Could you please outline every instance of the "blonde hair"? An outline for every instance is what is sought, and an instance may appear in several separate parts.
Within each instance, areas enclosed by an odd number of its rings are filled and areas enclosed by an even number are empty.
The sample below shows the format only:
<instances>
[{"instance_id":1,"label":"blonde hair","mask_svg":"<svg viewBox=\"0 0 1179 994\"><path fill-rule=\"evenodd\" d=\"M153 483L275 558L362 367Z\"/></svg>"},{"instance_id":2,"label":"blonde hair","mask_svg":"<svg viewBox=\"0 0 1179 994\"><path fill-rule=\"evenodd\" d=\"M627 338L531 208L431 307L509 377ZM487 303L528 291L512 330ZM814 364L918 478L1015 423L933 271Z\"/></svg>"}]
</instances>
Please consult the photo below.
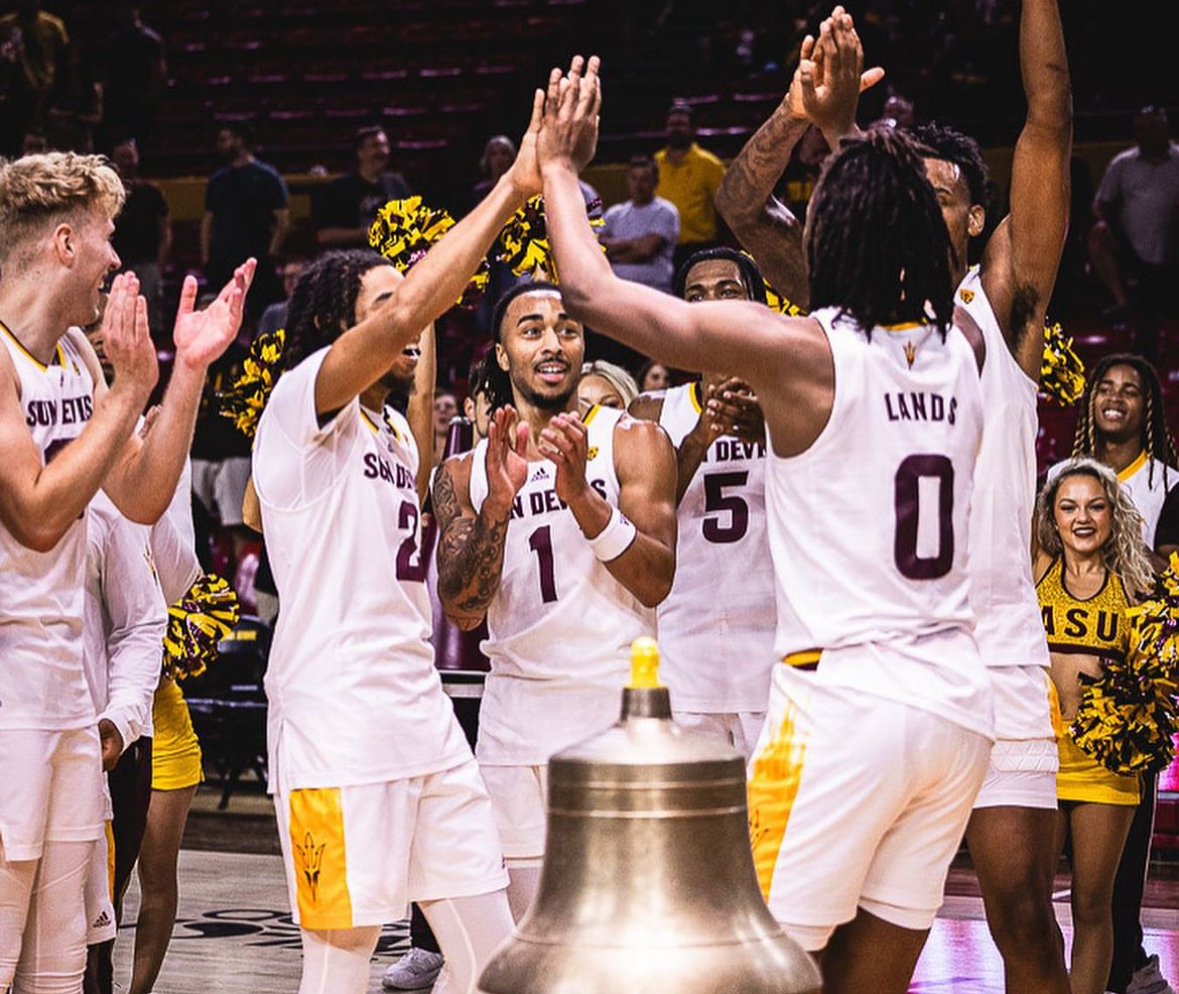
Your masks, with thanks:
<instances>
[{"instance_id":1,"label":"blonde hair","mask_svg":"<svg viewBox=\"0 0 1179 994\"><path fill-rule=\"evenodd\" d=\"M625 368L604 360L597 360L584 363L581 372L583 378L592 375L598 376L606 380L622 398L624 411L630 404L638 395L639 389L634 377Z\"/></svg>"},{"instance_id":2,"label":"blonde hair","mask_svg":"<svg viewBox=\"0 0 1179 994\"><path fill-rule=\"evenodd\" d=\"M1075 457L1058 464L1049 474L1048 481L1037 499L1035 517L1037 539L1042 549L1054 558L1061 557L1065 550L1055 521L1054 506L1059 489L1066 479L1076 476L1089 476L1099 482L1111 507L1111 534L1102 551L1106 568L1121 578L1131 593L1146 593L1153 586L1154 574L1142 536L1143 520L1112 469L1091 458Z\"/></svg>"},{"instance_id":3,"label":"blonde hair","mask_svg":"<svg viewBox=\"0 0 1179 994\"><path fill-rule=\"evenodd\" d=\"M17 246L50 224L88 210L98 210L113 219L121 210L126 194L122 181L105 157L64 152L50 152L8 161L0 160L0 259L6 259Z\"/></svg>"}]
</instances>

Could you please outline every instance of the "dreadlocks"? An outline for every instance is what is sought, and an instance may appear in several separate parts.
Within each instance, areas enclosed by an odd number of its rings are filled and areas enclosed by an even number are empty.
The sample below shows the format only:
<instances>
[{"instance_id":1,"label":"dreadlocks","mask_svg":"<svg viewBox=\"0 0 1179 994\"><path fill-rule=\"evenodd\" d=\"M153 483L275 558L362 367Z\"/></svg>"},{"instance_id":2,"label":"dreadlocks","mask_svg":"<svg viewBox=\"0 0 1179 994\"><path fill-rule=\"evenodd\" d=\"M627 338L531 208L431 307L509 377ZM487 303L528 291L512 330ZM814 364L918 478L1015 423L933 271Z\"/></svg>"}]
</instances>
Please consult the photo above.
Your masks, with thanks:
<instances>
[{"instance_id":1,"label":"dreadlocks","mask_svg":"<svg viewBox=\"0 0 1179 994\"><path fill-rule=\"evenodd\" d=\"M978 143L972 138L953 129L937 123L929 123L911 129L910 136L923 147L928 157L943 160L957 166L967 183L971 204L985 207L989 199L990 183L987 168Z\"/></svg>"},{"instance_id":2,"label":"dreadlocks","mask_svg":"<svg viewBox=\"0 0 1179 994\"><path fill-rule=\"evenodd\" d=\"M1163 463L1164 483L1166 488L1166 467L1179 465L1179 456L1166 420L1160 380L1154 366L1140 355L1127 353L1117 353L1105 357L1096 363L1089 377L1080 403L1072 452L1073 456L1093 456L1096 452L1097 440L1095 414L1097 386L1113 366L1125 365L1136 371L1145 391L1145 407L1141 440L1141 446L1150 458L1148 484L1153 487L1154 462Z\"/></svg>"},{"instance_id":3,"label":"dreadlocks","mask_svg":"<svg viewBox=\"0 0 1179 994\"><path fill-rule=\"evenodd\" d=\"M493 349L486 357L486 367L483 378L490 411L494 412L504 406L513 404L513 390L508 372L500 367ZM502 324L509 306L513 300L526 293L545 292L560 293L560 289L557 285L543 281L529 281L518 284L507 291L499 298L493 311L491 325L493 341L497 343L502 341Z\"/></svg>"},{"instance_id":4,"label":"dreadlocks","mask_svg":"<svg viewBox=\"0 0 1179 994\"><path fill-rule=\"evenodd\" d=\"M290 370L309 355L330 344L355 322L355 309L363 275L378 266L390 264L381 256L370 250L354 249L326 253L305 269L298 279L288 305L286 367Z\"/></svg>"},{"instance_id":5,"label":"dreadlocks","mask_svg":"<svg viewBox=\"0 0 1179 994\"><path fill-rule=\"evenodd\" d=\"M849 316L869 335L873 327L910 321L934 322L944 338L952 321L953 289L949 265L950 241L940 209L913 139L894 129L877 127L854 139L844 139L838 153L829 160L815 190L808 215L807 249L812 310L830 306Z\"/></svg>"}]
</instances>

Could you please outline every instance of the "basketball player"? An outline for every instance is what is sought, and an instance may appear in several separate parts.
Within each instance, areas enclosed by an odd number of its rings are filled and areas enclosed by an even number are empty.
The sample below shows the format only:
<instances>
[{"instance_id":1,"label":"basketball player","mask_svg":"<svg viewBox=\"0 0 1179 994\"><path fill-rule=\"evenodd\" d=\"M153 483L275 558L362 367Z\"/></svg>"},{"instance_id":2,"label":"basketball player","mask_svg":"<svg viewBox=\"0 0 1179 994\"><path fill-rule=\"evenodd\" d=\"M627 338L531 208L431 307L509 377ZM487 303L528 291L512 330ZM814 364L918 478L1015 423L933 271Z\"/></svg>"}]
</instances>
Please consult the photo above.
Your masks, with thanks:
<instances>
[{"instance_id":1,"label":"basketball player","mask_svg":"<svg viewBox=\"0 0 1179 994\"><path fill-rule=\"evenodd\" d=\"M505 222L539 188L534 149L543 95L537 90L531 123L516 161L485 199L419 261L405 279L374 253L335 253L322 258L299 278L322 292L294 295L288 315L287 370L275 386L254 438L253 476L281 607L267 674L270 770L292 910L301 930L304 958L301 992L364 992L371 958L382 923L400 918L409 900L419 901L448 960L436 990L472 993L482 964L511 928L501 847L477 767L433 665L416 474L422 457L405 417L383 407L391 391L411 380L417 356L405 354L424 328L453 304Z\"/></svg>"},{"instance_id":2,"label":"basketball player","mask_svg":"<svg viewBox=\"0 0 1179 994\"><path fill-rule=\"evenodd\" d=\"M147 309L133 274L116 277L103 321L107 350L116 374L114 386L106 388L94 352L79 329L95 321L101 285L120 262L109 241L125 192L115 172L99 157L50 152L0 164L0 410L0 552L7 591L0 614L0 809L0 987L37 990L49 982L80 986L85 960L83 881L94 842L102 834L101 744L81 662L87 506L101 486L127 518L149 524L168 506L187 453L206 367L235 337L254 266L247 262L209 308L195 312L196 280L185 281L175 328L176 360L156 430L146 441L131 434L157 377L156 352L148 334Z\"/></svg>"},{"instance_id":3,"label":"basketball player","mask_svg":"<svg viewBox=\"0 0 1179 994\"><path fill-rule=\"evenodd\" d=\"M766 477L767 528L778 590L778 635L769 714L751 762L751 816L755 861L771 909L793 937L821 958L825 992L902 994L942 899L943 882L987 767L992 735L991 690L971 632L966 565L967 511L983 416L978 376L983 347L977 328L967 337L950 325L953 309L946 228L913 141L886 128L846 142L819 179L808 216L811 318L787 319L744 300L686 304L614 278L583 218L576 218L577 172L594 154L600 96L594 58L583 80L579 57L566 78L553 70L538 148L552 241L569 311L603 332L679 368L724 368L751 384L765 414L768 442Z\"/></svg>"},{"instance_id":4,"label":"basketball player","mask_svg":"<svg viewBox=\"0 0 1179 994\"><path fill-rule=\"evenodd\" d=\"M669 687L675 720L686 727L729 743L749 758L764 720L769 693L776 619L773 576L766 536L764 471L765 463L764 420L746 385L722 374L708 373L701 380L637 398L630 409L633 415L658 422L668 434L677 452L677 562L685 565L677 571L671 592L657 609L661 680ZM760 271L749 257L726 247L697 252L685 261L675 279L675 295L691 303L713 300L766 300Z\"/></svg>"},{"instance_id":5,"label":"basketball player","mask_svg":"<svg viewBox=\"0 0 1179 994\"><path fill-rule=\"evenodd\" d=\"M1051 904L1054 850L1056 750L1049 703L1048 656L1028 560L1035 489L1036 403L1043 347L1041 331L1063 249L1068 220L1071 105L1067 61L1056 0L1024 0L1020 25L1021 67L1029 111L1012 159L1011 211L988 240L979 266L967 271L968 243L984 233L987 180L980 152L972 139L940 127L917 128L916 137L930 149L925 161L950 234L957 299L984 332L990 358L982 378L986 424L972 509L972 600L980 649L996 690L997 744L967 835L993 935L1004 960L1007 992L1068 992L1062 944ZM733 166L761 205L788 162L770 141L753 140ZM843 51L855 45L849 18L839 7L820 35L821 67L835 79L857 72ZM739 237L752 247L773 283L778 255L756 251L771 239L775 220L768 207L753 219L728 217Z\"/></svg>"},{"instance_id":6,"label":"basketball player","mask_svg":"<svg viewBox=\"0 0 1179 994\"><path fill-rule=\"evenodd\" d=\"M476 755L492 798L511 877L509 896L517 921L526 910L536 888L544 847L547 762L553 754L610 726L617 719L620 688L625 685L631 641L654 630L653 608L668 595L675 568L675 460L668 438L654 423L633 420L623 411L580 403L576 392L584 357L583 327L566 314L559 289L549 283L524 283L500 298L493 316L492 417L488 436L472 452L443 463L434 485L434 505L439 524L439 596L448 617L467 630L487 617L489 638L481 645L491 664L482 700Z\"/></svg>"}]
</instances>

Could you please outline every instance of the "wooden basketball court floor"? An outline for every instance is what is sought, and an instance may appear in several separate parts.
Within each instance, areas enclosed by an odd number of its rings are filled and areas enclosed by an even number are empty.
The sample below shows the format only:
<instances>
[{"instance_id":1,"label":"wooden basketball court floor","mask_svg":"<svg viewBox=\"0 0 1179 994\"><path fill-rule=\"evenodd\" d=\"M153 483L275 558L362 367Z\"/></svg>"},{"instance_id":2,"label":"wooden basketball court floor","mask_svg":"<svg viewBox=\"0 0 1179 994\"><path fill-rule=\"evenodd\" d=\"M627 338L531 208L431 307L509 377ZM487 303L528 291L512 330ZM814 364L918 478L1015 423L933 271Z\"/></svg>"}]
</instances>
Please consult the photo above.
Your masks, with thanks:
<instances>
[{"instance_id":1,"label":"wooden basketball court floor","mask_svg":"<svg viewBox=\"0 0 1179 994\"><path fill-rule=\"evenodd\" d=\"M264 797L235 796L231 804L235 814L215 813L216 791L205 786L198 796L180 857L180 902L172 944L156 987L157 994L214 994L222 991L255 994L295 994L300 972L299 935L290 919L272 814ZM926 946L910 991L926 994L1002 994L1002 963L989 937L974 876L968 865L955 865L947 888L948 896ZM1158 952L1165 977L1179 981L1179 881L1175 866L1156 866L1143 917L1148 952ZM406 923L386 925L373 961L369 991L380 992L380 975L408 946ZM125 991L129 978L132 938L138 896L133 883L116 948L116 991ZM1068 943L1071 939L1065 877L1059 877L1056 908Z\"/></svg>"}]
</instances>

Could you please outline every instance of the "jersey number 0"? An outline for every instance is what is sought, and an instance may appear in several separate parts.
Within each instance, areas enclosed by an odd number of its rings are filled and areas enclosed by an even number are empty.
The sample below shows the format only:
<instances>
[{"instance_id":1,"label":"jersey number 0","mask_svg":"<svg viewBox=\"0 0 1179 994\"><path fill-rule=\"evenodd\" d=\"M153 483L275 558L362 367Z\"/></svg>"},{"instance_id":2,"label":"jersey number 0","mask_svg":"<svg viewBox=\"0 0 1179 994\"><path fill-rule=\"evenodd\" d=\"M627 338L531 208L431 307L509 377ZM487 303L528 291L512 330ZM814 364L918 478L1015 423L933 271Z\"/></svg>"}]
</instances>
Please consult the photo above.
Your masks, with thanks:
<instances>
[{"instance_id":1,"label":"jersey number 0","mask_svg":"<svg viewBox=\"0 0 1179 994\"><path fill-rule=\"evenodd\" d=\"M954 471L951 461L944 455L920 454L907 457L899 466L894 480L894 500L896 519L894 558L898 570L904 577L915 580L931 580L945 576L951 569L954 553L954 537L952 520ZM922 556L918 550L919 524L923 514L936 513L937 533L936 554ZM921 479L933 480L936 484L936 508L922 507Z\"/></svg>"}]
</instances>

